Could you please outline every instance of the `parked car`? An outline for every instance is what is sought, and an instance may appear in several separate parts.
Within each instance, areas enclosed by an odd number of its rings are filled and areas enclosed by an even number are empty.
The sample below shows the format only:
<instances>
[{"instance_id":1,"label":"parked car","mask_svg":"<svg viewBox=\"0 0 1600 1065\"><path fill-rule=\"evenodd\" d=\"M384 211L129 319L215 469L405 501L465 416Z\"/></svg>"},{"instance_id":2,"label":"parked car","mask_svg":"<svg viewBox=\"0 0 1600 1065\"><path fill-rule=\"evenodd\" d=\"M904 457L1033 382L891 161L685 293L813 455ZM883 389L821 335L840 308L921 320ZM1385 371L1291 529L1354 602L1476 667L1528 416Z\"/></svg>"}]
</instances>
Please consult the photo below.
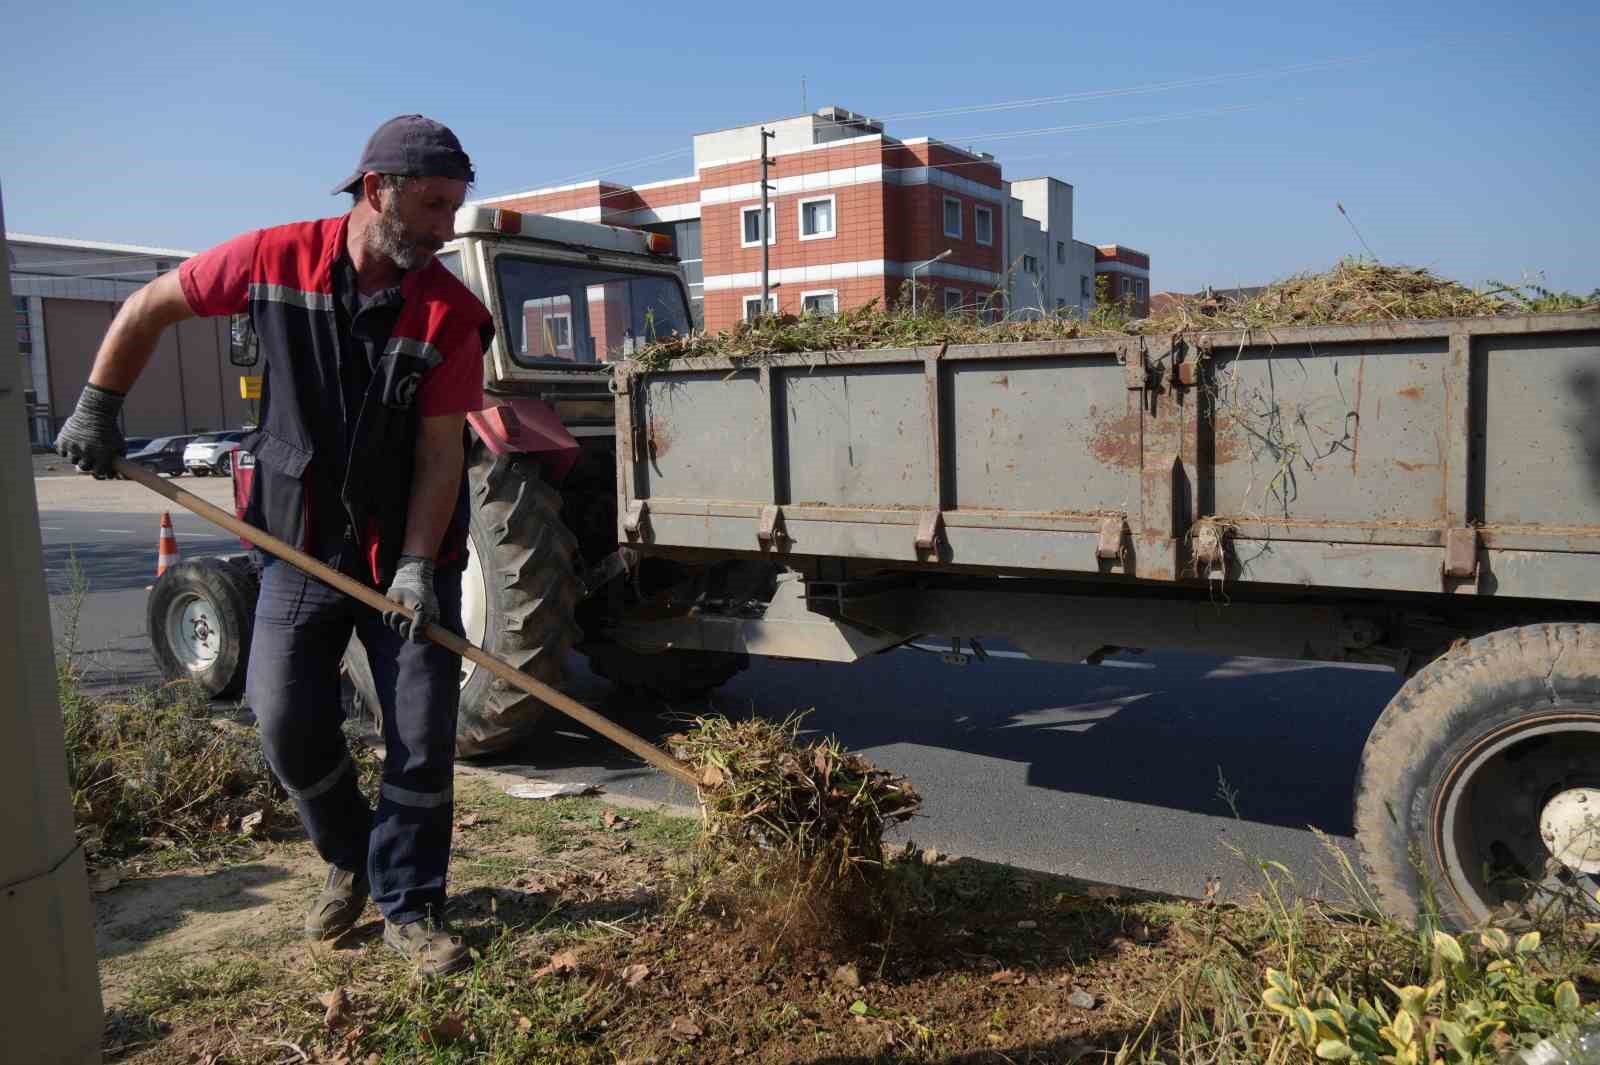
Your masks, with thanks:
<instances>
[{"instance_id":1,"label":"parked car","mask_svg":"<svg viewBox=\"0 0 1600 1065\"><path fill-rule=\"evenodd\" d=\"M175 477L181 475L185 470L183 457L185 448L195 438L190 435L155 438L140 451L128 453L127 459L157 473L164 473Z\"/></svg>"},{"instance_id":2,"label":"parked car","mask_svg":"<svg viewBox=\"0 0 1600 1065\"><path fill-rule=\"evenodd\" d=\"M195 437L185 449L183 455L183 465L196 476L205 476L212 473L220 475L231 475L232 465L232 454L247 433L242 430L203 434Z\"/></svg>"}]
</instances>

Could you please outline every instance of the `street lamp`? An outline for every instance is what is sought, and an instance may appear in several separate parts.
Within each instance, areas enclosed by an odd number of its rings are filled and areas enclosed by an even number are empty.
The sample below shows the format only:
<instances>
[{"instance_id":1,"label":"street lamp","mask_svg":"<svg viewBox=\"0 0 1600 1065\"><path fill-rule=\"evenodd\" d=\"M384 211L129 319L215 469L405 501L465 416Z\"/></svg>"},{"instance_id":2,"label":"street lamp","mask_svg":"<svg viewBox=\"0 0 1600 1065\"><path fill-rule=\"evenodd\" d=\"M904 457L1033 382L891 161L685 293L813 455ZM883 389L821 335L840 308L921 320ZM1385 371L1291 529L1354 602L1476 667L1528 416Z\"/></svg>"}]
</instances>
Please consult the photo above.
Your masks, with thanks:
<instances>
[{"instance_id":1,"label":"street lamp","mask_svg":"<svg viewBox=\"0 0 1600 1065\"><path fill-rule=\"evenodd\" d=\"M914 266L911 271L912 296L911 307L914 316L917 310L917 285L916 276L918 272L952 255L954 250L948 248L931 259Z\"/></svg>"}]
</instances>

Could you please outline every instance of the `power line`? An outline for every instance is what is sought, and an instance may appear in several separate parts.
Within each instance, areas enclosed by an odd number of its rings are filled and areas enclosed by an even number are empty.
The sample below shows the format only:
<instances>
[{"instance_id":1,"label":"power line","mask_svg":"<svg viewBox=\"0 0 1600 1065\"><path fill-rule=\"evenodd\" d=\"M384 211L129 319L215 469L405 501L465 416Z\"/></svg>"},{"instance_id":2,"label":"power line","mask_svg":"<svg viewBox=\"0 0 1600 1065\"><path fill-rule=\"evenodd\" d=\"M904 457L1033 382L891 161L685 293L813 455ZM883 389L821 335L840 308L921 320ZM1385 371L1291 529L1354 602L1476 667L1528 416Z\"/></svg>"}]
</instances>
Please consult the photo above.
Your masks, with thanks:
<instances>
[{"instance_id":1,"label":"power line","mask_svg":"<svg viewBox=\"0 0 1600 1065\"><path fill-rule=\"evenodd\" d=\"M1142 95L1256 79L1312 72L1371 62L1378 58L1376 54L1363 54L1250 71L1211 75L1146 83L1118 88L1082 91L1073 93L897 113L883 116L881 121L937 118ZM561 180L544 182L534 188L474 200L480 203L496 199L503 199L549 187L596 180L610 174L689 153L691 148L680 148L617 163L599 171L589 171ZM815 116L837 125L853 125L851 121Z\"/></svg>"}]
</instances>

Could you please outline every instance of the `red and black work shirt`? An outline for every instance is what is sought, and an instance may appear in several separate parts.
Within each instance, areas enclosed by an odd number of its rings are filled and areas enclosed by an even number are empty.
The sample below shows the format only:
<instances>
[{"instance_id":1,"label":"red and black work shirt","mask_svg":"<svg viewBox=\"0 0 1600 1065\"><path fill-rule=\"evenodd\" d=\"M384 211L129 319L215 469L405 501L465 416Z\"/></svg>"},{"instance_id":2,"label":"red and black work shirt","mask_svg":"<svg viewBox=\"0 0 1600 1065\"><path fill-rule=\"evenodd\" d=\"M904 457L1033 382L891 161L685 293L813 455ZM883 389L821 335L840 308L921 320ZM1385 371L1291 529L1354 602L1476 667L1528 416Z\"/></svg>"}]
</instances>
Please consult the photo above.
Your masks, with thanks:
<instances>
[{"instance_id":1,"label":"red and black work shirt","mask_svg":"<svg viewBox=\"0 0 1600 1065\"><path fill-rule=\"evenodd\" d=\"M190 307L200 316L249 312L264 357L260 430L243 445L258 457L247 516L281 538L332 562L348 560L357 545L375 584L387 581L403 537L418 419L482 409L482 355L494 330L483 304L436 260L405 274L399 285L361 298L346 244L348 216L249 232L184 262L178 274ZM439 553L441 562L461 557L465 534L465 484L455 518Z\"/></svg>"}]
</instances>

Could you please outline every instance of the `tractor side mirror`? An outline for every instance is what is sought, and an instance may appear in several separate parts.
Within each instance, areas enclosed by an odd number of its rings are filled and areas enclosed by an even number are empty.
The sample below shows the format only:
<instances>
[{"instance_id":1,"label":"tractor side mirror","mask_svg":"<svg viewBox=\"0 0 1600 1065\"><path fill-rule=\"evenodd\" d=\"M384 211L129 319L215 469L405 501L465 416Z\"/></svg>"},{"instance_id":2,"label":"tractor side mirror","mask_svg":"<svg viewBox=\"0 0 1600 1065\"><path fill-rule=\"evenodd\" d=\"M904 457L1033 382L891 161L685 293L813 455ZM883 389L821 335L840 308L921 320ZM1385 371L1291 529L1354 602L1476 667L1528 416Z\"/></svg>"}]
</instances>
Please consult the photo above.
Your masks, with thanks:
<instances>
[{"instance_id":1,"label":"tractor side mirror","mask_svg":"<svg viewBox=\"0 0 1600 1065\"><path fill-rule=\"evenodd\" d=\"M230 323L229 359L233 365L241 367L254 367L259 360L258 341L247 314L237 314L232 316Z\"/></svg>"}]
</instances>

